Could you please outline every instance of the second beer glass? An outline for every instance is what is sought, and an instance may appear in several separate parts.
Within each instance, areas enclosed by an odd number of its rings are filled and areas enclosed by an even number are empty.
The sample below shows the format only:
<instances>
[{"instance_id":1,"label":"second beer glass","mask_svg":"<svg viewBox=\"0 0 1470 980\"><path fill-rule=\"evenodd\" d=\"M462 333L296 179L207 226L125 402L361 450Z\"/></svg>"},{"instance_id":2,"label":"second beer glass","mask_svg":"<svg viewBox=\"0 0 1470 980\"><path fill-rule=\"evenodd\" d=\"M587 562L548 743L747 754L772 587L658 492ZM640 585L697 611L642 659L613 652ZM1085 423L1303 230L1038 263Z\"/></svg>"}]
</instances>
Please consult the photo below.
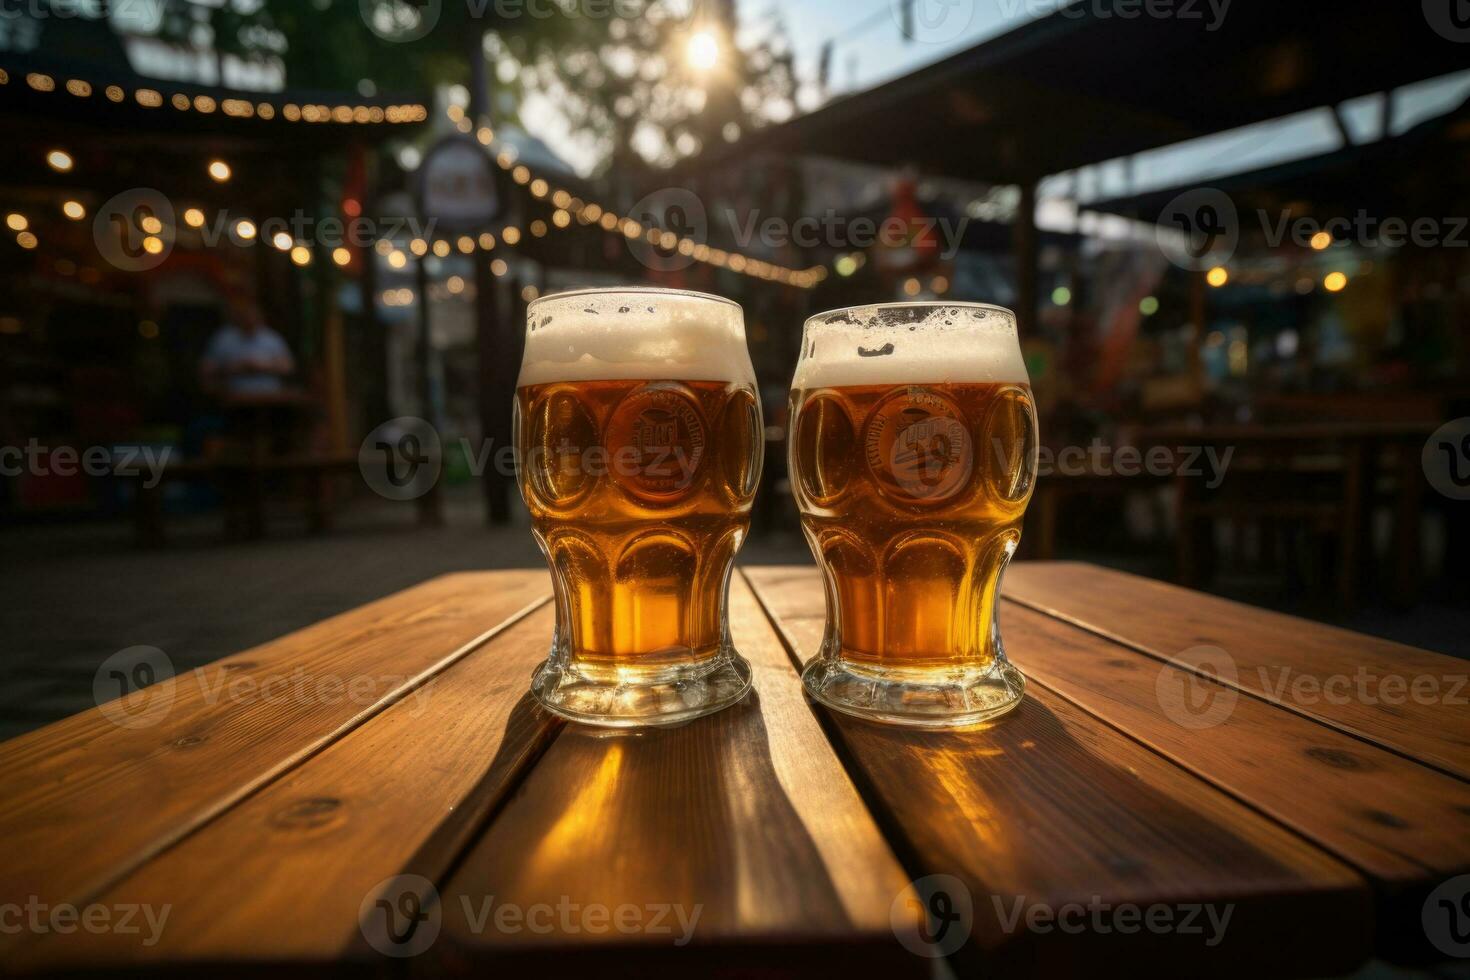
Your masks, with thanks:
<instances>
[{"instance_id":1,"label":"second beer glass","mask_svg":"<svg viewBox=\"0 0 1470 980\"><path fill-rule=\"evenodd\" d=\"M825 577L828 613L824 644L803 675L811 695L836 710L892 723L941 728L965 726L1011 711L1021 700L1025 681L1006 656L996 615L1001 576L1018 543L1037 468L1038 439L1033 402L1013 314L1001 308L971 304L898 304L835 311L812 318L806 325L792 392L790 470L806 536Z\"/></svg>"},{"instance_id":2,"label":"second beer glass","mask_svg":"<svg viewBox=\"0 0 1470 980\"><path fill-rule=\"evenodd\" d=\"M739 700L750 687L750 668L731 645L726 614L729 575L747 532L762 462L764 431L740 306L715 297L669 289L587 290L550 296L532 303L516 403L520 487L553 576L557 622L550 655L534 676L532 694L550 711L575 720L613 727L676 723L716 711Z\"/></svg>"}]
</instances>

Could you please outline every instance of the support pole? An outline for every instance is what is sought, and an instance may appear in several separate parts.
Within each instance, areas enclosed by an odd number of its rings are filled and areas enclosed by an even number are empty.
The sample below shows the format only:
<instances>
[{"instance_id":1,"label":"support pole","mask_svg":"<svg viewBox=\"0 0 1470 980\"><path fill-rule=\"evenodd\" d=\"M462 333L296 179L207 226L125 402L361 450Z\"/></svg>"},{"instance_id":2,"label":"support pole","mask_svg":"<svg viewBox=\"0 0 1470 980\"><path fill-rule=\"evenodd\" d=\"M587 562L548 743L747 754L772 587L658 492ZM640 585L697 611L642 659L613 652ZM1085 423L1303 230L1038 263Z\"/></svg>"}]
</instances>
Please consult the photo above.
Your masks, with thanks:
<instances>
[{"instance_id":1,"label":"support pole","mask_svg":"<svg viewBox=\"0 0 1470 980\"><path fill-rule=\"evenodd\" d=\"M1036 181L1028 180L1020 185L1021 196L1013 226L1013 244L1017 273L1017 308L1018 326L1023 337L1032 335L1039 323L1039 252L1035 222L1036 202Z\"/></svg>"},{"instance_id":2,"label":"support pole","mask_svg":"<svg viewBox=\"0 0 1470 980\"><path fill-rule=\"evenodd\" d=\"M490 440L491 460L498 459L500 448L516 444L511 413L519 367L521 337L511 319L502 313L496 281L489 269L489 262L482 259L475 262L476 304L480 420L483 439ZM466 55L470 70L468 117L477 123L482 116L488 116L491 107L488 71L484 55L484 37L478 21L471 21L475 28L468 32ZM492 464L481 476L487 523L493 526L510 524L514 475L501 472Z\"/></svg>"}]
</instances>

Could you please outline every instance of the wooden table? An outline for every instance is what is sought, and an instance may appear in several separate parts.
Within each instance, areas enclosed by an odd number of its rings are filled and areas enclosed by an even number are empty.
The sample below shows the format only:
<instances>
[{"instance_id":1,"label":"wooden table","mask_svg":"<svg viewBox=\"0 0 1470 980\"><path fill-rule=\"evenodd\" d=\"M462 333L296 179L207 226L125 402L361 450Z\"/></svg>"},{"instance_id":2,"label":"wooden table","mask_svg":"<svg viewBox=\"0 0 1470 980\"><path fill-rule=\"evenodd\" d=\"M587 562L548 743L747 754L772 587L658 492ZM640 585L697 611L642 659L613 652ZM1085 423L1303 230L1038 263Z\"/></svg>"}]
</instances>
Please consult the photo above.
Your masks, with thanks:
<instances>
[{"instance_id":1,"label":"wooden table","mask_svg":"<svg viewBox=\"0 0 1470 980\"><path fill-rule=\"evenodd\" d=\"M544 656L554 619L545 572L491 572L443 577L7 743L0 750L0 970L213 969L478 976L568 974L930 976L923 935L964 940L951 960L959 976L1057 976L1115 967L1167 975L1337 975L1376 955L1415 961L1436 956L1420 919L1432 889L1470 869L1470 727L1464 662L1081 564L1020 564L1009 572L1002 614L1009 651L1032 681L1022 708L987 729L949 734L906 732L813 710L798 684L798 662L814 651L823 626L820 579L812 568L748 568L732 582L730 612L735 641L754 667L755 693L735 709L676 729L612 734L560 724L526 698L531 669ZM936 922L922 924L910 881L942 875ZM1363 676L1375 697L1322 698L1315 682ZM1391 677L1409 684L1439 684L1438 704L1389 696ZM28 902L41 922L13 929Z\"/></svg>"}]
</instances>

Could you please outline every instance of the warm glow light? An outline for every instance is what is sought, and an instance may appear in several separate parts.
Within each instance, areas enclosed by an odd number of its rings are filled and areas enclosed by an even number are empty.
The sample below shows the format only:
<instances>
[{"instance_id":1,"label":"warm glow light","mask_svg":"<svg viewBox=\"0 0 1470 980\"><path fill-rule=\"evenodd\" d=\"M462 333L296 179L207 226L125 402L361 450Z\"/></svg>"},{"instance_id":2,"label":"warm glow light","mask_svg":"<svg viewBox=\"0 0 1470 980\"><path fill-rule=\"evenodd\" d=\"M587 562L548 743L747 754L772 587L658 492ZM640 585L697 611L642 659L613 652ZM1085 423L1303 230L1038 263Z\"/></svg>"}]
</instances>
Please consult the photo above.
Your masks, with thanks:
<instances>
[{"instance_id":1,"label":"warm glow light","mask_svg":"<svg viewBox=\"0 0 1470 980\"><path fill-rule=\"evenodd\" d=\"M208 172L211 178L217 182L223 183L229 181L232 176L232 169L229 164L222 160L214 160L208 166Z\"/></svg>"},{"instance_id":2,"label":"warm glow light","mask_svg":"<svg viewBox=\"0 0 1470 980\"><path fill-rule=\"evenodd\" d=\"M441 239L434 242L432 249L434 255L440 258L445 258L451 253L451 246L449 242Z\"/></svg>"},{"instance_id":3,"label":"warm glow light","mask_svg":"<svg viewBox=\"0 0 1470 980\"><path fill-rule=\"evenodd\" d=\"M63 203L62 209L65 216L72 220L80 220L86 217L86 209L80 202L73 200L69 200Z\"/></svg>"},{"instance_id":4,"label":"warm glow light","mask_svg":"<svg viewBox=\"0 0 1470 980\"><path fill-rule=\"evenodd\" d=\"M51 150L47 156L47 163L53 169L59 172L68 172L72 170L74 165L74 161L70 154L62 150Z\"/></svg>"},{"instance_id":5,"label":"warm glow light","mask_svg":"<svg viewBox=\"0 0 1470 980\"><path fill-rule=\"evenodd\" d=\"M283 231L274 234L272 238L272 243L278 250L285 251L292 249L294 242L293 238L287 233Z\"/></svg>"},{"instance_id":6,"label":"warm glow light","mask_svg":"<svg viewBox=\"0 0 1470 980\"><path fill-rule=\"evenodd\" d=\"M1329 273L1324 279L1322 284L1327 291L1334 293L1340 292L1346 288L1349 281L1347 276L1343 273L1339 271Z\"/></svg>"},{"instance_id":7,"label":"warm glow light","mask_svg":"<svg viewBox=\"0 0 1470 980\"><path fill-rule=\"evenodd\" d=\"M916 297L920 292L922 287L920 281L916 278L910 278L905 281L903 288L904 294L910 297Z\"/></svg>"},{"instance_id":8,"label":"warm glow light","mask_svg":"<svg viewBox=\"0 0 1470 980\"><path fill-rule=\"evenodd\" d=\"M523 300L528 303L533 301L539 297L539 291L537 287L533 285L528 285L522 288L521 296Z\"/></svg>"},{"instance_id":9,"label":"warm glow light","mask_svg":"<svg viewBox=\"0 0 1470 980\"><path fill-rule=\"evenodd\" d=\"M463 293L466 285L465 280L459 276L451 276L446 282L446 286L449 292L456 295Z\"/></svg>"},{"instance_id":10,"label":"warm glow light","mask_svg":"<svg viewBox=\"0 0 1470 980\"><path fill-rule=\"evenodd\" d=\"M422 257L428 254L429 244L425 239L417 238L411 241L409 247L411 252L416 256Z\"/></svg>"},{"instance_id":11,"label":"warm glow light","mask_svg":"<svg viewBox=\"0 0 1470 980\"><path fill-rule=\"evenodd\" d=\"M350 250L344 247L338 247L332 252L332 257L335 264L341 267L349 265L352 259L352 254Z\"/></svg>"},{"instance_id":12,"label":"warm glow light","mask_svg":"<svg viewBox=\"0 0 1470 980\"><path fill-rule=\"evenodd\" d=\"M518 228L512 227L506 227L502 233L502 239L507 246L515 246L520 240L521 234Z\"/></svg>"},{"instance_id":13,"label":"warm glow light","mask_svg":"<svg viewBox=\"0 0 1470 980\"><path fill-rule=\"evenodd\" d=\"M487 251L492 250L495 246L496 242L493 234L486 232L480 235L478 242L480 248Z\"/></svg>"},{"instance_id":14,"label":"warm glow light","mask_svg":"<svg viewBox=\"0 0 1470 980\"><path fill-rule=\"evenodd\" d=\"M720 44L712 32L702 30L695 33L689 38L686 48L686 56L689 66L700 71L707 71L714 68L720 61Z\"/></svg>"},{"instance_id":15,"label":"warm glow light","mask_svg":"<svg viewBox=\"0 0 1470 980\"><path fill-rule=\"evenodd\" d=\"M456 243L458 250L463 254L468 255L473 253L475 249L475 243L474 239L468 236L461 236Z\"/></svg>"},{"instance_id":16,"label":"warm glow light","mask_svg":"<svg viewBox=\"0 0 1470 980\"><path fill-rule=\"evenodd\" d=\"M1328 232L1324 231L1320 231L1313 236L1310 242L1311 247L1315 250L1320 251L1324 250L1331 246L1333 239L1332 235Z\"/></svg>"},{"instance_id":17,"label":"warm glow light","mask_svg":"<svg viewBox=\"0 0 1470 980\"><path fill-rule=\"evenodd\" d=\"M502 259L496 259L491 264L491 273L497 277L503 277L508 271L508 264Z\"/></svg>"},{"instance_id":18,"label":"warm glow light","mask_svg":"<svg viewBox=\"0 0 1470 980\"><path fill-rule=\"evenodd\" d=\"M571 216L568 211L560 209L554 212L552 219L553 224L558 228L567 228L571 221Z\"/></svg>"},{"instance_id":19,"label":"warm glow light","mask_svg":"<svg viewBox=\"0 0 1470 980\"><path fill-rule=\"evenodd\" d=\"M27 230L29 226L29 222L25 215L17 213L11 213L7 216L6 223L8 228L13 231L20 232Z\"/></svg>"},{"instance_id":20,"label":"warm glow light","mask_svg":"<svg viewBox=\"0 0 1470 980\"><path fill-rule=\"evenodd\" d=\"M24 249L29 250L36 248L38 244L38 239L33 233L26 231L17 235L17 244Z\"/></svg>"},{"instance_id":21,"label":"warm glow light","mask_svg":"<svg viewBox=\"0 0 1470 980\"><path fill-rule=\"evenodd\" d=\"M549 192L549 185L544 179L538 178L531 182L530 186L530 190L533 196L538 198L544 198Z\"/></svg>"},{"instance_id":22,"label":"warm glow light","mask_svg":"<svg viewBox=\"0 0 1470 980\"><path fill-rule=\"evenodd\" d=\"M1206 275L1206 281L1211 287L1218 288L1222 287L1229 282L1229 273L1227 269L1218 266L1209 270Z\"/></svg>"},{"instance_id":23,"label":"warm glow light","mask_svg":"<svg viewBox=\"0 0 1470 980\"><path fill-rule=\"evenodd\" d=\"M257 234L257 229L254 223L248 220L242 220L236 224L236 233L241 239L248 240L253 240Z\"/></svg>"},{"instance_id":24,"label":"warm glow light","mask_svg":"<svg viewBox=\"0 0 1470 980\"><path fill-rule=\"evenodd\" d=\"M950 286L948 278L942 275L934 277L931 283L931 290L937 295L941 295L947 292Z\"/></svg>"},{"instance_id":25,"label":"warm glow light","mask_svg":"<svg viewBox=\"0 0 1470 980\"><path fill-rule=\"evenodd\" d=\"M395 269L403 269L407 263L407 258L405 254L400 251L394 251L388 255L388 262L391 267Z\"/></svg>"},{"instance_id":26,"label":"warm glow light","mask_svg":"<svg viewBox=\"0 0 1470 980\"><path fill-rule=\"evenodd\" d=\"M856 260L850 255L843 255L836 261L835 268L839 275L843 277L848 277L854 274L857 270L858 266Z\"/></svg>"},{"instance_id":27,"label":"warm glow light","mask_svg":"<svg viewBox=\"0 0 1470 980\"><path fill-rule=\"evenodd\" d=\"M158 236L147 236L143 242L143 246L146 252L152 255L159 255L164 249L164 243Z\"/></svg>"},{"instance_id":28,"label":"warm glow light","mask_svg":"<svg viewBox=\"0 0 1470 980\"><path fill-rule=\"evenodd\" d=\"M294 263L299 266L305 266L309 265L312 259L312 254L310 249L303 245L299 245L291 250L291 258Z\"/></svg>"},{"instance_id":29,"label":"warm glow light","mask_svg":"<svg viewBox=\"0 0 1470 980\"><path fill-rule=\"evenodd\" d=\"M146 234L157 235L161 233L163 229L163 225L160 219L152 215L145 215L140 222L140 227Z\"/></svg>"},{"instance_id":30,"label":"warm glow light","mask_svg":"<svg viewBox=\"0 0 1470 980\"><path fill-rule=\"evenodd\" d=\"M204 213L199 208L189 208L184 213L184 222L191 227L197 228L203 226L206 220Z\"/></svg>"}]
</instances>

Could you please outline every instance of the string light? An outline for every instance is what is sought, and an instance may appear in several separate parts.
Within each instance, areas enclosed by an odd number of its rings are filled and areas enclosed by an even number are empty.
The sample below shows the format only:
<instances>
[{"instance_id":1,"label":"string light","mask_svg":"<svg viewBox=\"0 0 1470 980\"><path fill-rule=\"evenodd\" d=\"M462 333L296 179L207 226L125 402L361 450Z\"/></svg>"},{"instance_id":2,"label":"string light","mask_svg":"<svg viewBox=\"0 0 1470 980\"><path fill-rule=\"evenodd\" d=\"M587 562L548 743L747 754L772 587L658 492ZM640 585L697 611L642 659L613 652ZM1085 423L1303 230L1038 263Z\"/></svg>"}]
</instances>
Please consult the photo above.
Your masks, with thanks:
<instances>
[{"instance_id":1,"label":"string light","mask_svg":"<svg viewBox=\"0 0 1470 980\"><path fill-rule=\"evenodd\" d=\"M222 160L217 159L210 162L207 169L210 177L217 182L222 183L228 182L232 176L232 169L229 164Z\"/></svg>"},{"instance_id":2,"label":"string light","mask_svg":"<svg viewBox=\"0 0 1470 980\"><path fill-rule=\"evenodd\" d=\"M26 231L29 227L29 221L27 217L19 213L11 213L7 216L6 223L8 228L13 231L18 232Z\"/></svg>"},{"instance_id":3,"label":"string light","mask_svg":"<svg viewBox=\"0 0 1470 980\"><path fill-rule=\"evenodd\" d=\"M71 155L64 150L56 149L49 152L46 159L48 164L53 170L63 173L70 172L74 166L74 161Z\"/></svg>"},{"instance_id":4,"label":"string light","mask_svg":"<svg viewBox=\"0 0 1470 980\"><path fill-rule=\"evenodd\" d=\"M189 208L184 213L184 220L187 225L194 228L202 227L205 223L206 219L203 211L197 208Z\"/></svg>"},{"instance_id":5,"label":"string light","mask_svg":"<svg viewBox=\"0 0 1470 980\"><path fill-rule=\"evenodd\" d=\"M1206 275L1206 281L1211 287L1220 288L1226 285L1229 281L1229 271L1220 265L1209 270Z\"/></svg>"},{"instance_id":6,"label":"string light","mask_svg":"<svg viewBox=\"0 0 1470 980\"><path fill-rule=\"evenodd\" d=\"M62 211L64 215L71 220L80 220L86 217L86 209L79 201L69 200L63 203Z\"/></svg>"},{"instance_id":7,"label":"string light","mask_svg":"<svg viewBox=\"0 0 1470 980\"><path fill-rule=\"evenodd\" d=\"M419 123L428 119L428 109L421 103L405 103L385 107L357 105L312 105L305 109L290 103L278 112L289 121L347 124L389 123L397 125ZM175 92L167 96L167 102L182 112L191 110L206 114L220 111L233 118L271 120L277 117L278 109L273 103L263 101L254 103L247 99L235 97L219 99L207 94L190 95L182 92ZM89 98L95 94L99 84L85 78L69 78L60 86L52 75L33 71L25 76L26 84L36 92L59 94L64 92L78 98ZM165 104L165 95L156 89L141 86L131 92L138 105L157 109ZM108 84L101 88L109 103L120 104L127 100L130 90L117 84ZM482 141L488 145L494 134L486 127L482 131ZM9 73L0 69L0 84L9 84Z\"/></svg>"},{"instance_id":8,"label":"string light","mask_svg":"<svg viewBox=\"0 0 1470 980\"><path fill-rule=\"evenodd\" d=\"M298 266L304 267L310 264L312 257L311 249L303 245L298 245L292 249L290 254L293 262Z\"/></svg>"},{"instance_id":9,"label":"string light","mask_svg":"<svg viewBox=\"0 0 1470 980\"><path fill-rule=\"evenodd\" d=\"M333 250L332 256L334 263L340 267L347 267L351 262L352 258L352 254L350 250L344 247L339 247Z\"/></svg>"},{"instance_id":10,"label":"string light","mask_svg":"<svg viewBox=\"0 0 1470 980\"><path fill-rule=\"evenodd\" d=\"M241 239L249 241L254 239L257 234L257 228L254 223L248 220L243 219L237 223L235 229L237 234Z\"/></svg>"}]
</instances>

